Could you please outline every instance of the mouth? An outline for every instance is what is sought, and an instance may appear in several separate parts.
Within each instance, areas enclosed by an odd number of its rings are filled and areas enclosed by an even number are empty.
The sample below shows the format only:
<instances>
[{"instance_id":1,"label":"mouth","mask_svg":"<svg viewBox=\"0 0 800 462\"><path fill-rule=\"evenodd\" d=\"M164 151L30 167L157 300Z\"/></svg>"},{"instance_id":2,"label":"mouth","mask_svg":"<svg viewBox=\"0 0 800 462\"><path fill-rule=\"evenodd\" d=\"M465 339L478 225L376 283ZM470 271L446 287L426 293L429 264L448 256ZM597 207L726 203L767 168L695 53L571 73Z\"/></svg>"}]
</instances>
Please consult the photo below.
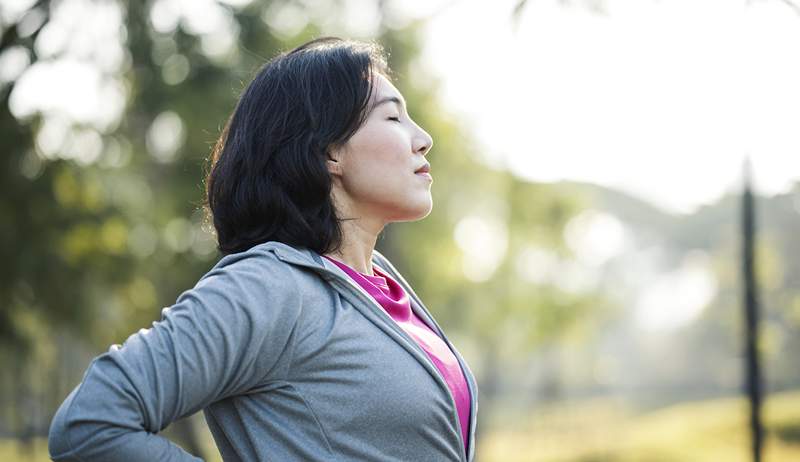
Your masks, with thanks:
<instances>
[{"instance_id":1,"label":"mouth","mask_svg":"<svg viewBox=\"0 0 800 462\"><path fill-rule=\"evenodd\" d=\"M414 172L416 176L418 176L423 177L426 181L430 182L434 181L430 173L430 165L426 163L425 165L418 169Z\"/></svg>"},{"instance_id":2,"label":"mouth","mask_svg":"<svg viewBox=\"0 0 800 462\"><path fill-rule=\"evenodd\" d=\"M430 175L430 163L426 163L414 172L416 174L424 174L422 173L428 174L429 177Z\"/></svg>"}]
</instances>

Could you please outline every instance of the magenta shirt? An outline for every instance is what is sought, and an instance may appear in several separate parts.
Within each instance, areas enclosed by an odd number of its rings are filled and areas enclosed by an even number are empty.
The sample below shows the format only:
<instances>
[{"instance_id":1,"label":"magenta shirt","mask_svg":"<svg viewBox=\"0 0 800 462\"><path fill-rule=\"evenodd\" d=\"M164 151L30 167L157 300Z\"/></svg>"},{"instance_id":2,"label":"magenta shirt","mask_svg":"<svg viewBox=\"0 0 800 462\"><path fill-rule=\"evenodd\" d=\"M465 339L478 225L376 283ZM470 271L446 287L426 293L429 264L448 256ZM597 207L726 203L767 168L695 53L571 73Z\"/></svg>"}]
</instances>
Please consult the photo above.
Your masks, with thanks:
<instances>
[{"instance_id":1,"label":"magenta shirt","mask_svg":"<svg viewBox=\"0 0 800 462\"><path fill-rule=\"evenodd\" d=\"M457 359L444 341L412 311L409 297L400 285L389 276L373 265L374 277L356 271L347 265L331 258L324 256L330 261L335 264L344 271L379 303L395 322L421 346L443 377L454 397L461 427L462 438L466 454L469 429L470 399L469 389Z\"/></svg>"}]
</instances>

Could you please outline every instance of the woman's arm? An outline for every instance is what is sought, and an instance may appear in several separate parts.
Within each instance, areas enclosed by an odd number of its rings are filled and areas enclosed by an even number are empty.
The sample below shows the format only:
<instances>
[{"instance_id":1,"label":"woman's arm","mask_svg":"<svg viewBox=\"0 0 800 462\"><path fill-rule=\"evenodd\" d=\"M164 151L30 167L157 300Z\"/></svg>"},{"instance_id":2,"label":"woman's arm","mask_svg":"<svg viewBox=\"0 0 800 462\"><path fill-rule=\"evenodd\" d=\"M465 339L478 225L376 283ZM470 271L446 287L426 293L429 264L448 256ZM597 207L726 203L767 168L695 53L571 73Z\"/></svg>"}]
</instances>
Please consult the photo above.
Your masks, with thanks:
<instances>
[{"instance_id":1,"label":"woman's arm","mask_svg":"<svg viewBox=\"0 0 800 462\"><path fill-rule=\"evenodd\" d=\"M49 436L49 452L54 461L109 462L195 461L199 460L157 433L173 421L191 414L220 399L246 391L271 378L281 379L284 373L282 357L300 312L301 299L289 267L268 253L253 251L225 257L191 289L182 293L174 305L163 310L161 320L129 337L122 346L115 345L92 361L81 382L63 402L52 421Z\"/></svg>"}]
</instances>

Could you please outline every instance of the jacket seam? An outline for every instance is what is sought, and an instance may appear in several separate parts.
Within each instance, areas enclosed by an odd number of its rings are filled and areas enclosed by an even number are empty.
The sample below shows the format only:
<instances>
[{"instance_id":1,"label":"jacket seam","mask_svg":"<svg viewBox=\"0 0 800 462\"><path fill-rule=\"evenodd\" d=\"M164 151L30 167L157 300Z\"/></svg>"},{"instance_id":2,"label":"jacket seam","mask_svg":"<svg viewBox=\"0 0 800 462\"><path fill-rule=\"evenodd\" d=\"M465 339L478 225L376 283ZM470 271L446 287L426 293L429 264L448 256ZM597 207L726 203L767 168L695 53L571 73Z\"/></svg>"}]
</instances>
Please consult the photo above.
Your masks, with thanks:
<instances>
[{"instance_id":1,"label":"jacket seam","mask_svg":"<svg viewBox=\"0 0 800 462\"><path fill-rule=\"evenodd\" d=\"M296 387L290 382L286 382L287 384L297 395L300 398L304 405L308 410L315 423L319 429L322 435L330 455L333 456L334 452L332 447L327 433L324 427L316 414L311 406Z\"/></svg>"},{"instance_id":2,"label":"jacket seam","mask_svg":"<svg viewBox=\"0 0 800 462\"><path fill-rule=\"evenodd\" d=\"M297 337L296 333L304 308L302 291L298 290L300 297L300 312L290 335L291 341L288 363L286 371L285 383L295 392L309 412L322 435L329 453L332 457L334 453L327 433L313 409L297 388L289 381L290 372L293 365L297 342ZM295 284L295 288L299 288L299 284L293 268L289 265L287 265L291 276Z\"/></svg>"},{"instance_id":3,"label":"jacket seam","mask_svg":"<svg viewBox=\"0 0 800 462\"><path fill-rule=\"evenodd\" d=\"M284 380L288 382L294 362L297 340L297 331L300 320L303 314L304 306L303 291L299 290L299 284L297 280L292 267L283 263L286 265L291 277L294 282L294 289L299 294L300 302L299 312L291 331L289 340L290 344L289 349L288 361L284 376Z\"/></svg>"}]
</instances>

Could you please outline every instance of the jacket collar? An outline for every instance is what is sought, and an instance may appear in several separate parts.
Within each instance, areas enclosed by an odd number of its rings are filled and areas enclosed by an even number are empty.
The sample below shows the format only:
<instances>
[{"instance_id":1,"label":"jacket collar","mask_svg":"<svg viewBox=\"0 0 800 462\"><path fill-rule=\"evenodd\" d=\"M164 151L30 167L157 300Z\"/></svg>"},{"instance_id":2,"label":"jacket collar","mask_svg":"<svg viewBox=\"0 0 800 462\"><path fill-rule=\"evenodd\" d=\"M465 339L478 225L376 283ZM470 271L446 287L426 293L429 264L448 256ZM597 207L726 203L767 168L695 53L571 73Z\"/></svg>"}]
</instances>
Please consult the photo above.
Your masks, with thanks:
<instances>
[{"instance_id":1,"label":"jacket collar","mask_svg":"<svg viewBox=\"0 0 800 462\"><path fill-rule=\"evenodd\" d=\"M282 261L316 270L323 278L329 281L337 277L365 294L372 297L356 283L340 268L326 259L321 257L316 251L303 247L294 247L276 240L257 245L273 253ZM444 334L439 325L431 317L421 300L405 280L388 260L375 249L370 261L386 272L400 284L409 295L412 301L411 307L415 314L419 317L435 332L443 338Z\"/></svg>"},{"instance_id":2,"label":"jacket collar","mask_svg":"<svg viewBox=\"0 0 800 462\"><path fill-rule=\"evenodd\" d=\"M296 265L306 267L317 270L326 280L330 280L333 275L337 275L349 283L351 279L345 272L313 250L303 247L294 247L284 243L275 241L270 241L257 246L273 253L282 261ZM371 259L372 263L378 265L381 269L385 268L384 262L388 261L377 250L373 250L373 254ZM395 271L390 271L389 274L395 277ZM321 272L318 270L328 270Z\"/></svg>"}]
</instances>

